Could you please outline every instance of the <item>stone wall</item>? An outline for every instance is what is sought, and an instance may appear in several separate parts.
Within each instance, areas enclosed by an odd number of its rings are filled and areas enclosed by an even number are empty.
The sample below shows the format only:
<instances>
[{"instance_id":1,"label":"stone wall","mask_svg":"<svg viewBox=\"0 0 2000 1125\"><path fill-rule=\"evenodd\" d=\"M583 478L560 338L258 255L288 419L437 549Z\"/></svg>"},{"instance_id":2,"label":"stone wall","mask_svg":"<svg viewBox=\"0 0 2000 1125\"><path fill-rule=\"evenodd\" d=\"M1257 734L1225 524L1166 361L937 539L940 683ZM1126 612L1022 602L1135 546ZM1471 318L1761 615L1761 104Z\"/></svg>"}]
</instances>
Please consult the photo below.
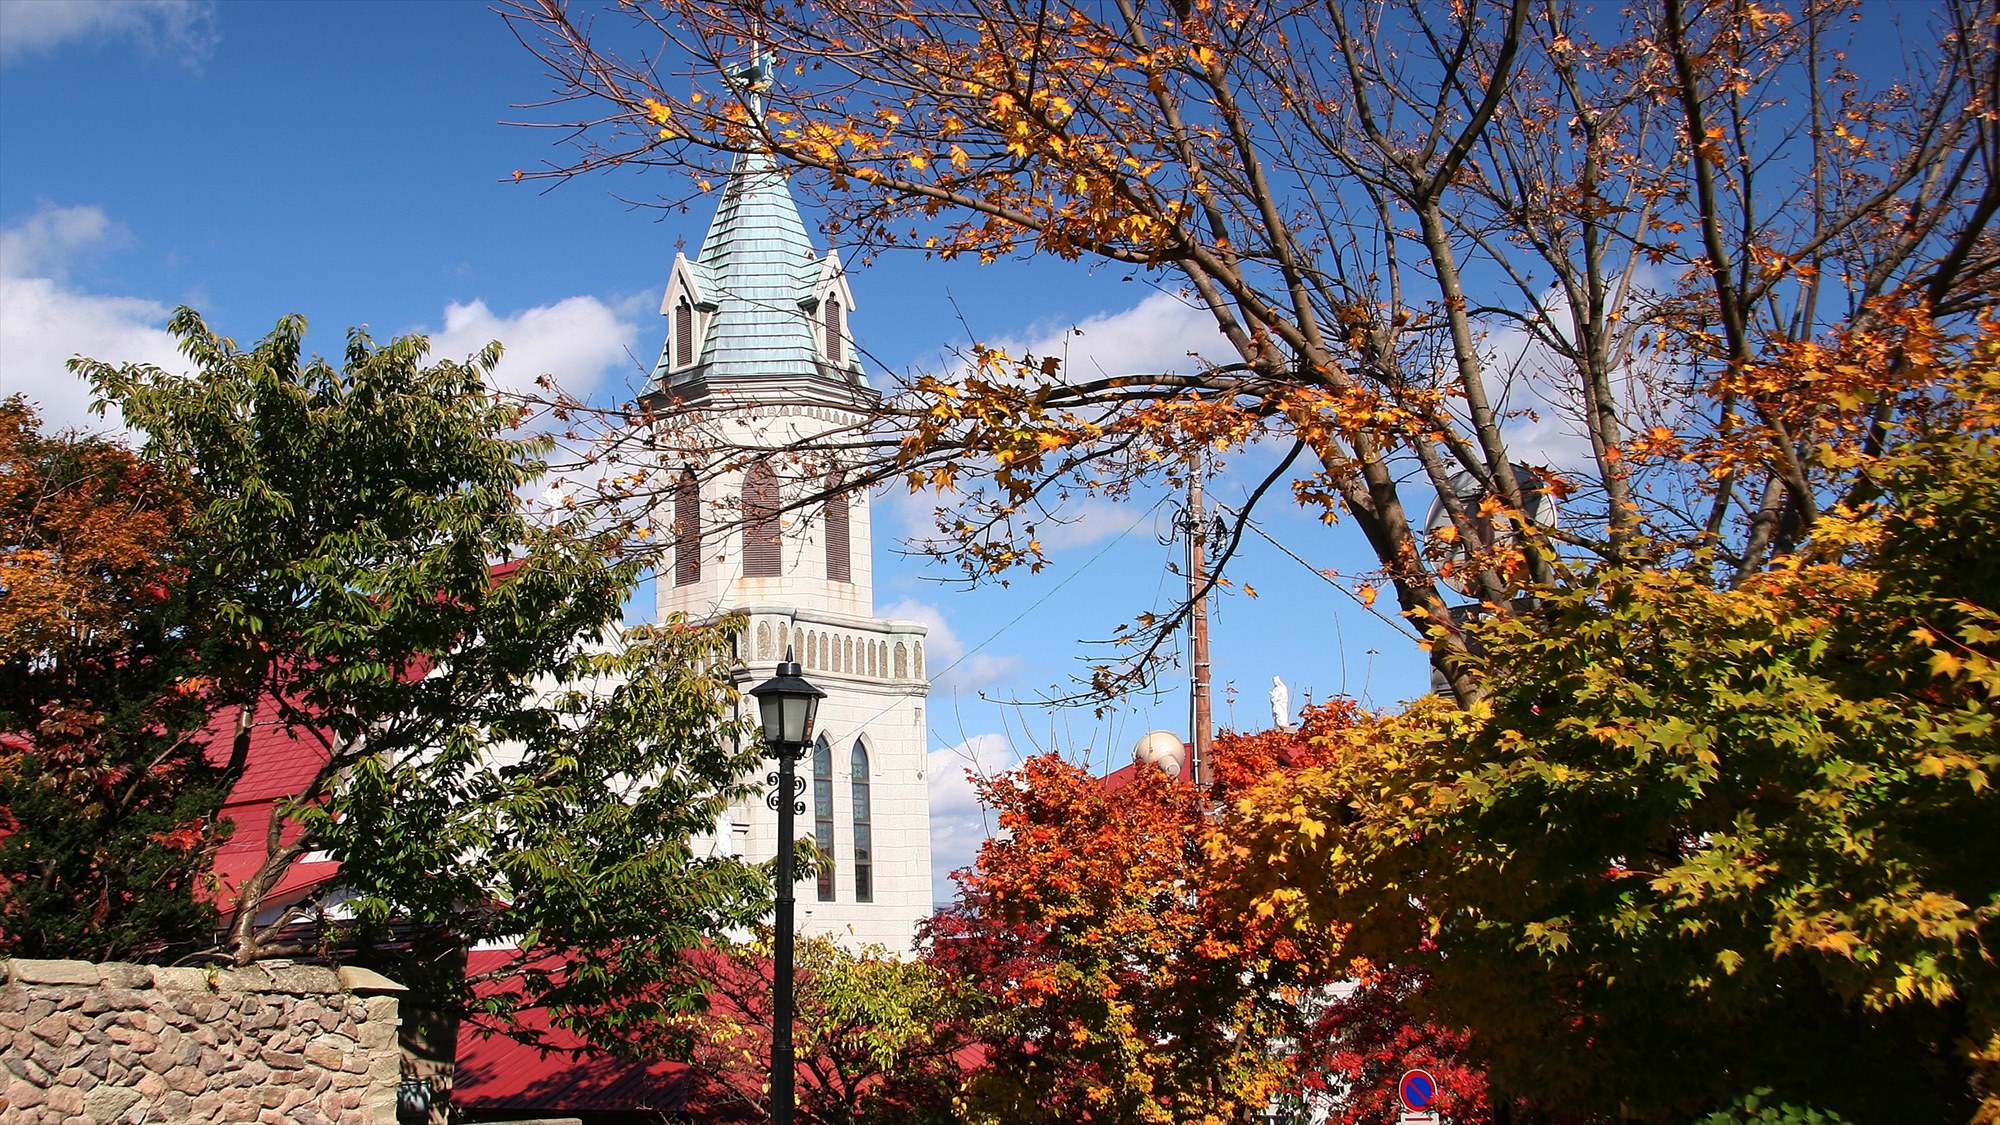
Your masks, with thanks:
<instances>
[{"instance_id":1,"label":"stone wall","mask_svg":"<svg viewBox=\"0 0 2000 1125\"><path fill-rule=\"evenodd\" d=\"M0 963L0 1122L27 1125L136 1125L155 1122L254 1122L272 1125L395 1125L400 1056L397 1040L399 986L370 971L277 963L223 970L17 959Z\"/></svg>"}]
</instances>

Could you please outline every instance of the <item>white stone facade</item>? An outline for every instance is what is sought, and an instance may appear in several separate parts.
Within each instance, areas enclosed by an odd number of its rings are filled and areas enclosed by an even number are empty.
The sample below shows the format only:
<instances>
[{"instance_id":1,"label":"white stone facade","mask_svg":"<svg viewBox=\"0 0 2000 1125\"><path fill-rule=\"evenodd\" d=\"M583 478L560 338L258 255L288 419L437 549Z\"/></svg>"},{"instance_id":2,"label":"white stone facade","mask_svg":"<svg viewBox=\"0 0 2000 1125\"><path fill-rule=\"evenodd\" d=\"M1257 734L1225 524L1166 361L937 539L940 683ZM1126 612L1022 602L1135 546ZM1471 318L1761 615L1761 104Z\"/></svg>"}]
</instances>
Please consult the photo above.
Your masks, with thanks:
<instances>
[{"instance_id":1,"label":"white stone facade","mask_svg":"<svg viewBox=\"0 0 2000 1125\"><path fill-rule=\"evenodd\" d=\"M825 784L815 789L811 754L800 764L806 809L796 822L797 839L831 836L832 881L803 878L796 889L800 931L904 953L913 947L916 925L932 912L927 764L925 626L875 617L872 586L873 528L865 489L828 500L841 466L811 449L816 438L862 423L875 396L863 376L846 316L855 303L836 257L814 252L782 178L752 163L738 167L696 261L677 258L662 306L668 334L650 403L662 421L654 439L666 485L655 525L674 538L672 558L656 572L659 618L707 621L735 612L747 620L737 646L744 690L761 683L792 650L808 679L825 692L816 726L828 743ZM776 856L777 813L759 798L735 806L710 842L717 851L763 862ZM871 836L867 868L858 863L856 841ZM837 551L840 510L844 501L846 552ZM856 776L856 746L864 750L866 773Z\"/></svg>"}]
</instances>

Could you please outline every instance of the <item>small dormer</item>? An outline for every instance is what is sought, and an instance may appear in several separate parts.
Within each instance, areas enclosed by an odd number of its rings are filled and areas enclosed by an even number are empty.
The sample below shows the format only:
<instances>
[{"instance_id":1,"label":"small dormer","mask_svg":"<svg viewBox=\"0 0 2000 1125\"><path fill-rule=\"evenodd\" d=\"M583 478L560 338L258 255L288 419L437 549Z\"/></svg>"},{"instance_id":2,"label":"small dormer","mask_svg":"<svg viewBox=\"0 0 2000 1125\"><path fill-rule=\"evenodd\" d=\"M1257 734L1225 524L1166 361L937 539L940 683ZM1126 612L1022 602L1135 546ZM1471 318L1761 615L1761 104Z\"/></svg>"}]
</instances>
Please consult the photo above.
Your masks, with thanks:
<instances>
[{"instance_id":1,"label":"small dormer","mask_svg":"<svg viewBox=\"0 0 2000 1125\"><path fill-rule=\"evenodd\" d=\"M809 295L799 303L812 325L819 359L831 369L858 375L861 367L851 334L850 315L854 308L854 299L846 281L845 272L835 252L829 250L809 275Z\"/></svg>"},{"instance_id":2,"label":"small dormer","mask_svg":"<svg viewBox=\"0 0 2000 1125\"><path fill-rule=\"evenodd\" d=\"M659 364L660 374L665 375L683 371L698 364L702 355L710 318L716 308L715 303L704 295L697 268L683 254L677 253L660 311L669 321L668 338Z\"/></svg>"}]
</instances>

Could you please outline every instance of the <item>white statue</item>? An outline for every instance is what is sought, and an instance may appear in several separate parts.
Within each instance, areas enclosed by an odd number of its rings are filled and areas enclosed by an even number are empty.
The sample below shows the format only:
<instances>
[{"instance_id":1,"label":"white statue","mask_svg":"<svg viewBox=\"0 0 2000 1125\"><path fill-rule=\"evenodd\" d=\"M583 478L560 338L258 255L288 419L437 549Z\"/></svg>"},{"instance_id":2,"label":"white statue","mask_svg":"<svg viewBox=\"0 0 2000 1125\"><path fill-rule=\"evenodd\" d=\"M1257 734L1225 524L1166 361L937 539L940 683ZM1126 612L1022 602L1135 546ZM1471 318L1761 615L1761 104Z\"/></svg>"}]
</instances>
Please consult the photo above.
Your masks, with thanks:
<instances>
[{"instance_id":1,"label":"white statue","mask_svg":"<svg viewBox=\"0 0 2000 1125\"><path fill-rule=\"evenodd\" d=\"M1289 731L1292 727L1290 713L1290 692L1280 676L1274 674L1272 687L1269 696L1273 722L1275 729Z\"/></svg>"}]
</instances>

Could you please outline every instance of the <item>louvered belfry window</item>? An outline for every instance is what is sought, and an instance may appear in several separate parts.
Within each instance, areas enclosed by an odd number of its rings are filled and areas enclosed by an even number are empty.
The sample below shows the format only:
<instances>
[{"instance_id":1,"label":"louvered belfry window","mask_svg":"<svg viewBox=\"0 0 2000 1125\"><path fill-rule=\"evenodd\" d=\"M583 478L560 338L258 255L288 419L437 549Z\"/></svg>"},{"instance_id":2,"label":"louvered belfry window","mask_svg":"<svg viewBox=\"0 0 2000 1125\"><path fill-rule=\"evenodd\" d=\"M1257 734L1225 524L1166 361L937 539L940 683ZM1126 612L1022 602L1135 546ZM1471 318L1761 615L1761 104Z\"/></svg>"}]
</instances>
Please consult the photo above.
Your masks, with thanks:
<instances>
[{"instance_id":1,"label":"louvered belfry window","mask_svg":"<svg viewBox=\"0 0 2000 1125\"><path fill-rule=\"evenodd\" d=\"M746 472L743 493L743 574L748 577L774 577L782 574L782 550L778 487L775 475L767 464L759 462Z\"/></svg>"},{"instance_id":2,"label":"louvered belfry window","mask_svg":"<svg viewBox=\"0 0 2000 1125\"><path fill-rule=\"evenodd\" d=\"M829 581L852 583L850 547L850 510L848 497L839 490L842 478L836 475L828 478L827 485L829 494L825 504L826 573Z\"/></svg>"},{"instance_id":3,"label":"louvered belfry window","mask_svg":"<svg viewBox=\"0 0 2000 1125\"><path fill-rule=\"evenodd\" d=\"M694 361L694 350L693 346L694 326L693 310L686 297L682 297L675 310L674 332L675 348L675 367L686 367Z\"/></svg>"},{"instance_id":4,"label":"louvered belfry window","mask_svg":"<svg viewBox=\"0 0 2000 1125\"><path fill-rule=\"evenodd\" d=\"M842 308L838 298L829 296L824 305L824 329L826 340L826 354L830 363L837 365L843 363L843 337Z\"/></svg>"},{"instance_id":5,"label":"louvered belfry window","mask_svg":"<svg viewBox=\"0 0 2000 1125\"><path fill-rule=\"evenodd\" d=\"M689 469L683 471L675 491L674 511L675 519L675 585L682 586L697 583L701 577L701 561L702 541L700 488L693 471Z\"/></svg>"}]
</instances>

